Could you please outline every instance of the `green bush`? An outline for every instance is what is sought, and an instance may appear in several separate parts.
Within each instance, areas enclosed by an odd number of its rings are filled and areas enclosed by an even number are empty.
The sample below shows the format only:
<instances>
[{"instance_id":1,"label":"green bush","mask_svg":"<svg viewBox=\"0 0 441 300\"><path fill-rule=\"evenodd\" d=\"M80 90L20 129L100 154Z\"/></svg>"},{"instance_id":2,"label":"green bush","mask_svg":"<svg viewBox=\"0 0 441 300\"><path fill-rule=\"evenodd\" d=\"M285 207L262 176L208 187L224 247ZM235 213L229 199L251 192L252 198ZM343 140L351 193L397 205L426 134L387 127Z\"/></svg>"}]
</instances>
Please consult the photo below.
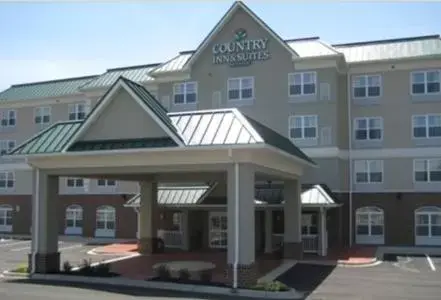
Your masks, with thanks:
<instances>
[{"instance_id":1,"label":"green bush","mask_svg":"<svg viewBox=\"0 0 441 300\"><path fill-rule=\"evenodd\" d=\"M69 262L70 261L65 261L63 264L63 271L66 273L71 273L73 267L72 266Z\"/></svg>"},{"instance_id":2,"label":"green bush","mask_svg":"<svg viewBox=\"0 0 441 300\"><path fill-rule=\"evenodd\" d=\"M157 269L157 274L160 279L165 280L169 280L171 278L171 274L169 268L165 265L160 265Z\"/></svg>"},{"instance_id":3,"label":"green bush","mask_svg":"<svg viewBox=\"0 0 441 300\"><path fill-rule=\"evenodd\" d=\"M183 269L179 270L179 279L182 280L189 280L191 276L191 275L188 269Z\"/></svg>"},{"instance_id":4,"label":"green bush","mask_svg":"<svg viewBox=\"0 0 441 300\"><path fill-rule=\"evenodd\" d=\"M12 270L12 272L19 273L29 273L29 269L27 264L22 264L20 265L16 268Z\"/></svg>"},{"instance_id":5,"label":"green bush","mask_svg":"<svg viewBox=\"0 0 441 300\"><path fill-rule=\"evenodd\" d=\"M91 265L91 261L90 259L88 260L84 259L79 269L79 273L85 274L89 274L93 273L94 269Z\"/></svg>"},{"instance_id":6,"label":"green bush","mask_svg":"<svg viewBox=\"0 0 441 300\"><path fill-rule=\"evenodd\" d=\"M109 264L102 263L94 267L94 270L97 274L102 275L108 275L110 272L110 268Z\"/></svg>"},{"instance_id":7,"label":"green bush","mask_svg":"<svg viewBox=\"0 0 441 300\"><path fill-rule=\"evenodd\" d=\"M250 289L256 290L274 292L289 291L290 289L288 286L281 282L277 281L272 281L274 282L260 282L258 283Z\"/></svg>"}]
</instances>

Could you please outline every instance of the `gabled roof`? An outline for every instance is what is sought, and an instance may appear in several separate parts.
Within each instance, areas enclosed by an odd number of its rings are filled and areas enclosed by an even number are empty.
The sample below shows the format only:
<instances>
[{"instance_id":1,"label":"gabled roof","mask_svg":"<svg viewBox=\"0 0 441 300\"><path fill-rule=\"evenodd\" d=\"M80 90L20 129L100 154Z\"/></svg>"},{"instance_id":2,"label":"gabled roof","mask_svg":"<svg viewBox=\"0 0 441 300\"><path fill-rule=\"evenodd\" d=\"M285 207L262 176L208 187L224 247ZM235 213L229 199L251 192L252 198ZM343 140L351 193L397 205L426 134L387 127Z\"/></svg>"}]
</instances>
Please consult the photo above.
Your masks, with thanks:
<instances>
[{"instance_id":1,"label":"gabled roof","mask_svg":"<svg viewBox=\"0 0 441 300\"><path fill-rule=\"evenodd\" d=\"M181 71L189 59L191 58L194 53L194 51L183 51L185 52L181 52L176 56L170 60L162 64L151 70L149 74L153 76L159 74L177 72Z\"/></svg>"},{"instance_id":2,"label":"gabled roof","mask_svg":"<svg viewBox=\"0 0 441 300\"><path fill-rule=\"evenodd\" d=\"M197 60L200 55L206 48L210 42L223 28L239 9L244 10L250 17L273 37L277 41L290 53L294 56L299 56L292 48L288 46L282 38L275 32L262 20L250 9L241 1L235 1L228 11L224 15L197 48L195 52L186 63L184 68L188 68Z\"/></svg>"},{"instance_id":3,"label":"gabled roof","mask_svg":"<svg viewBox=\"0 0 441 300\"><path fill-rule=\"evenodd\" d=\"M300 58L318 57L343 55L331 46L320 40L319 37L312 37L310 38L306 38L286 40L285 42L298 54Z\"/></svg>"},{"instance_id":4,"label":"gabled roof","mask_svg":"<svg viewBox=\"0 0 441 300\"><path fill-rule=\"evenodd\" d=\"M37 99L50 98L64 96L75 95L80 93L79 88L81 86L97 77L97 74L92 76L88 76L73 78L69 78L57 80L39 82L22 84L13 85L9 88L1 92L0 93L0 101L28 100L33 99Z\"/></svg>"}]
</instances>

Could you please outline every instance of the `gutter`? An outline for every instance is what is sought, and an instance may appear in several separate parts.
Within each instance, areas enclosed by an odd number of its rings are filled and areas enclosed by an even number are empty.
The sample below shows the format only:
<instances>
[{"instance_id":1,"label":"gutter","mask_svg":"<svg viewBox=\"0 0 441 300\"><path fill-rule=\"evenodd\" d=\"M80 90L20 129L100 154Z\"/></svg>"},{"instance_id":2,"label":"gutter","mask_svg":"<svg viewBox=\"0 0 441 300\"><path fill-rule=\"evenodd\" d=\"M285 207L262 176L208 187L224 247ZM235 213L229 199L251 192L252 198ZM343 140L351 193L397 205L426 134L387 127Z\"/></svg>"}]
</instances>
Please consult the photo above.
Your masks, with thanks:
<instances>
[{"instance_id":1,"label":"gutter","mask_svg":"<svg viewBox=\"0 0 441 300\"><path fill-rule=\"evenodd\" d=\"M238 271L239 249L239 227L238 223L239 219L239 170L239 164L235 162L234 166L235 178L235 258L233 268L234 268L233 289L236 290L238 286Z\"/></svg>"}]
</instances>

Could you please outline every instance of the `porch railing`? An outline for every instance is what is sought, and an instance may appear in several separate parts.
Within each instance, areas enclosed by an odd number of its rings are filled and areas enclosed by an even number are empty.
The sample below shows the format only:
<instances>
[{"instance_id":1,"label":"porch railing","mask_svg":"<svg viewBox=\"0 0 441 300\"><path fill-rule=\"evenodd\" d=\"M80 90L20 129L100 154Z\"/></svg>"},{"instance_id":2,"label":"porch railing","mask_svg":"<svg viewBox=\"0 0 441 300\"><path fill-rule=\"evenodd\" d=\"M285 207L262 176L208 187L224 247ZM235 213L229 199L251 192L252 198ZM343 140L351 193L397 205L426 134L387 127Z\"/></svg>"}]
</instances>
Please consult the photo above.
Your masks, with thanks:
<instances>
[{"instance_id":1,"label":"porch railing","mask_svg":"<svg viewBox=\"0 0 441 300\"><path fill-rule=\"evenodd\" d=\"M317 253L319 249L318 239L318 235L302 235L303 248L305 253ZM283 234L274 234L273 233L272 238L273 249L277 249L279 246L283 241Z\"/></svg>"},{"instance_id":2,"label":"porch railing","mask_svg":"<svg viewBox=\"0 0 441 300\"><path fill-rule=\"evenodd\" d=\"M184 243L183 234L181 231L165 230L161 230L163 229L159 230L158 229L157 236L160 238L164 241L164 247L167 248L174 248L183 249L184 247Z\"/></svg>"}]
</instances>

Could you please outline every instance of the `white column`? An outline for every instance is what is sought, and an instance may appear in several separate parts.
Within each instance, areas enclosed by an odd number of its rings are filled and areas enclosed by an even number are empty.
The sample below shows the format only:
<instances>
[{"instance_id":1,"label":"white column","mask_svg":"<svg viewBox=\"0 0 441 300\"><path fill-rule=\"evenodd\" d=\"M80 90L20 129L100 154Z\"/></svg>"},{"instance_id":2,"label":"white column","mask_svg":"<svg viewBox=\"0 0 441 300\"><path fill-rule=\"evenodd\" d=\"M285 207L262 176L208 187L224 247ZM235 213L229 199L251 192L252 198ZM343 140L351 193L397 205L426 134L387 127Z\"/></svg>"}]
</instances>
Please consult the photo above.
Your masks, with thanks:
<instances>
[{"instance_id":1,"label":"white column","mask_svg":"<svg viewBox=\"0 0 441 300\"><path fill-rule=\"evenodd\" d=\"M326 217L326 210L322 207L321 206L319 215L320 214L319 218L320 228L320 254L322 256L326 256L327 254L327 246L328 248L327 241L327 236Z\"/></svg>"},{"instance_id":2,"label":"white column","mask_svg":"<svg viewBox=\"0 0 441 300\"><path fill-rule=\"evenodd\" d=\"M273 231L272 226L272 222L273 210L267 208L265 211L265 253L273 253L272 236Z\"/></svg>"}]
</instances>

